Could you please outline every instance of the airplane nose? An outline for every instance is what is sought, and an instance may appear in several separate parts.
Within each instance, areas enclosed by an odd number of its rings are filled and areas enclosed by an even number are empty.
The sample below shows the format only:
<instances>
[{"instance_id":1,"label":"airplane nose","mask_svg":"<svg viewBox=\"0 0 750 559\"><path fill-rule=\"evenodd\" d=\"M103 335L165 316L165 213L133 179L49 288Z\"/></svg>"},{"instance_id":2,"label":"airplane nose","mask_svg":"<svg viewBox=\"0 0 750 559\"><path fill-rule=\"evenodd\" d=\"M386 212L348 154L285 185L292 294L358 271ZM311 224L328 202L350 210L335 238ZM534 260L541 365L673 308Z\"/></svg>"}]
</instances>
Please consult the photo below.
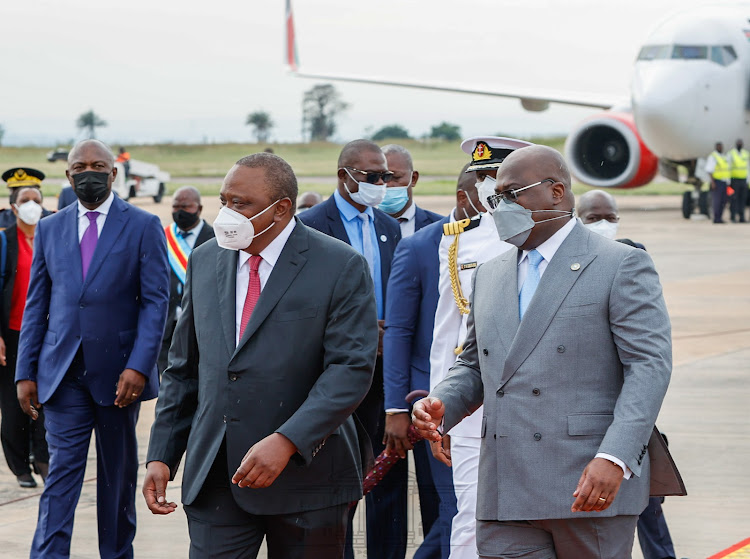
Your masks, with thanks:
<instances>
[{"instance_id":1,"label":"airplane nose","mask_svg":"<svg viewBox=\"0 0 750 559\"><path fill-rule=\"evenodd\" d=\"M639 134L648 147L659 157L675 160L688 159L695 148L685 144L695 136L696 120L696 108L699 104L698 85L690 75L685 76L683 72L675 72L673 68L666 68L656 60L636 65L632 86L632 101L634 118Z\"/></svg>"}]
</instances>

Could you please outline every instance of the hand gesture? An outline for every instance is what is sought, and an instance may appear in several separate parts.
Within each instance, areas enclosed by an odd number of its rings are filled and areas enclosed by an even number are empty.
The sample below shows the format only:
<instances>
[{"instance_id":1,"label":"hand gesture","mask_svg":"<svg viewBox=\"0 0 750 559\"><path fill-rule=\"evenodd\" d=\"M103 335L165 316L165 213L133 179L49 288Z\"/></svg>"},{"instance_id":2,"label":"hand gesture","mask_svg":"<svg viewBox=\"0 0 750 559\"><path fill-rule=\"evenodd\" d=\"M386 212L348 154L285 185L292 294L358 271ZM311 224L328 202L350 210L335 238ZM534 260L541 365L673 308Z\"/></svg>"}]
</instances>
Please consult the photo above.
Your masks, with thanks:
<instances>
[{"instance_id":1,"label":"hand gesture","mask_svg":"<svg viewBox=\"0 0 750 559\"><path fill-rule=\"evenodd\" d=\"M443 435L437 430L442 421L445 411L444 404L437 398L428 396L416 402L413 407L412 414L412 422L422 437L430 441L440 441Z\"/></svg>"},{"instance_id":2,"label":"hand gesture","mask_svg":"<svg viewBox=\"0 0 750 559\"><path fill-rule=\"evenodd\" d=\"M297 450L295 446L290 440L280 433L273 433L258 442L249 449L232 478L232 482L240 487L262 488L269 487L275 480L287 465L291 457Z\"/></svg>"},{"instance_id":3,"label":"hand gesture","mask_svg":"<svg viewBox=\"0 0 750 559\"><path fill-rule=\"evenodd\" d=\"M177 507L176 503L166 501L166 490L170 475L169 467L165 463L157 461L148 462L142 493L149 509L154 514L165 515L175 511Z\"/></svg>"}]
</instances>

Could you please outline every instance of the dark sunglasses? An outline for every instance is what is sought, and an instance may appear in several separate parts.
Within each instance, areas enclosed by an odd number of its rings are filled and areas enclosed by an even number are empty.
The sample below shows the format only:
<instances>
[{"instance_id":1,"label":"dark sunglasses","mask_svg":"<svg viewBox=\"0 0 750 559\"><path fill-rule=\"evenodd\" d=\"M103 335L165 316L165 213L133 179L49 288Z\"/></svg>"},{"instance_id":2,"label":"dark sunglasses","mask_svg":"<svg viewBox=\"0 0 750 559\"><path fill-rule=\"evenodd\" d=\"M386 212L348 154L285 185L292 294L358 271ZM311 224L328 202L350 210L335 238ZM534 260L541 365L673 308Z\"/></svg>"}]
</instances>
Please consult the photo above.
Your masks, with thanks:
<instances>
[{"instance_id":1,"label":"dark sunglasses","mask_svg":"<svg viewBox=\"0 0 750 559\"><path fill-rule=\"evenodd\" d=\"M394 173L390 171L379 172L369 171L365 171L361 170L351 167L343 167L347 172L350 170L365 175L365 182L372 184L376 184L380 180L386 183L390 182L393 178ZM353 181L357 179L355 179L349 174Z\"/></svg>"}]
</instances>

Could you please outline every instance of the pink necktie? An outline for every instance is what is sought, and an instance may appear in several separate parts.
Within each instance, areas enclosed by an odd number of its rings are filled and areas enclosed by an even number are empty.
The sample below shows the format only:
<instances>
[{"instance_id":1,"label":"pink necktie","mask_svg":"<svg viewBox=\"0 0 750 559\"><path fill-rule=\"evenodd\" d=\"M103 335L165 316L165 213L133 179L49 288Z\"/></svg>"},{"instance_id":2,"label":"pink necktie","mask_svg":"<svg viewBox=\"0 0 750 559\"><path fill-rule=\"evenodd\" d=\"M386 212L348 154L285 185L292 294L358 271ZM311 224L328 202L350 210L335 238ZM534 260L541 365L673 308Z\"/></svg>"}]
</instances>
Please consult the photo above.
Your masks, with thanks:
<instances>
[{"instance_id":1,"label":"pink necktie","mask_svg":"<svg viewBox=\"0 0 750 559\"><path fill-rule=\"evenodd\" d=\"M98 240L98 229L96 220L100 213L95 211L90 211L85 214L90 222L88 227L83 235L80 243L80 247L82 266L82 277L85 280Z\"/></svg>"},{"instance_id":2,"label":"pink necktie","mask_svg":"<svg viewBox=\"0 0 750 559\"><path fill-rule=\"evenodd\" d=\"M260 280L258 272L262 257L258 255L252 255L249 260L250 273L249 278L248 289L242 312L240 327L240 333L239 337L241 340L245 330L261 292Z\"/></svg>"}]
</instances>

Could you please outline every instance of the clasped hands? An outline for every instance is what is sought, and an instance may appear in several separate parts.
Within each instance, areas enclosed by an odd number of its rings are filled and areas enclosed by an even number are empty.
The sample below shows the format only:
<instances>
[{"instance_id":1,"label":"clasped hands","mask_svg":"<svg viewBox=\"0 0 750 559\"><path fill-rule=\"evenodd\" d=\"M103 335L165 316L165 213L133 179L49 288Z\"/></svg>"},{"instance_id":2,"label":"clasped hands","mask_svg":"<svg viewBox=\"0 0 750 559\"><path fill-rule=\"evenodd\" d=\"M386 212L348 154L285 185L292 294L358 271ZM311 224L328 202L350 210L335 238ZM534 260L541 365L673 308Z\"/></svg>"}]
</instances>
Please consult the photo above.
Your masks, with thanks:
<instances>
[{"instance_id":1,"label":"clasped hands","mask_svg":"<svg viewBox=\"0 0 750 559\"><path fill-rule=\"evenodd\" d=\"M595 458L586 465L573 494L574 500L571 507L571 512L600 512L606 510L613 502L618 492L623 479L623 471L619 466L603 458ZM448 449L448 463L436 453L436 446L442 448L442 441L446 436L441 435L438 428L443 420L446 408L440 399L428 396L415 403L412 412L412 423L423 437L433 446L433 453L436 458L449 465L450 454Z\"/></svg>"},{"instance_id":2,"label":"clasped hands","mask_svg":"<svg viewBox=\"0 0 750 559\"><path fill-rule=\"evenodd\" d=\"M246 453L232 478L231 482L241 488L248 487L256 489L269 487L277 478L287 465L291 457L297 450L296 446L286 437L279 433L273 433L252 446ZM166 490L170 477L170 471L168 465L159 461L152 461L147 464L147 469L142 492L149 510L154 514L165 515L174 511L177 507L176 503L167 501Z\"/></svg>"}]
</instances>

